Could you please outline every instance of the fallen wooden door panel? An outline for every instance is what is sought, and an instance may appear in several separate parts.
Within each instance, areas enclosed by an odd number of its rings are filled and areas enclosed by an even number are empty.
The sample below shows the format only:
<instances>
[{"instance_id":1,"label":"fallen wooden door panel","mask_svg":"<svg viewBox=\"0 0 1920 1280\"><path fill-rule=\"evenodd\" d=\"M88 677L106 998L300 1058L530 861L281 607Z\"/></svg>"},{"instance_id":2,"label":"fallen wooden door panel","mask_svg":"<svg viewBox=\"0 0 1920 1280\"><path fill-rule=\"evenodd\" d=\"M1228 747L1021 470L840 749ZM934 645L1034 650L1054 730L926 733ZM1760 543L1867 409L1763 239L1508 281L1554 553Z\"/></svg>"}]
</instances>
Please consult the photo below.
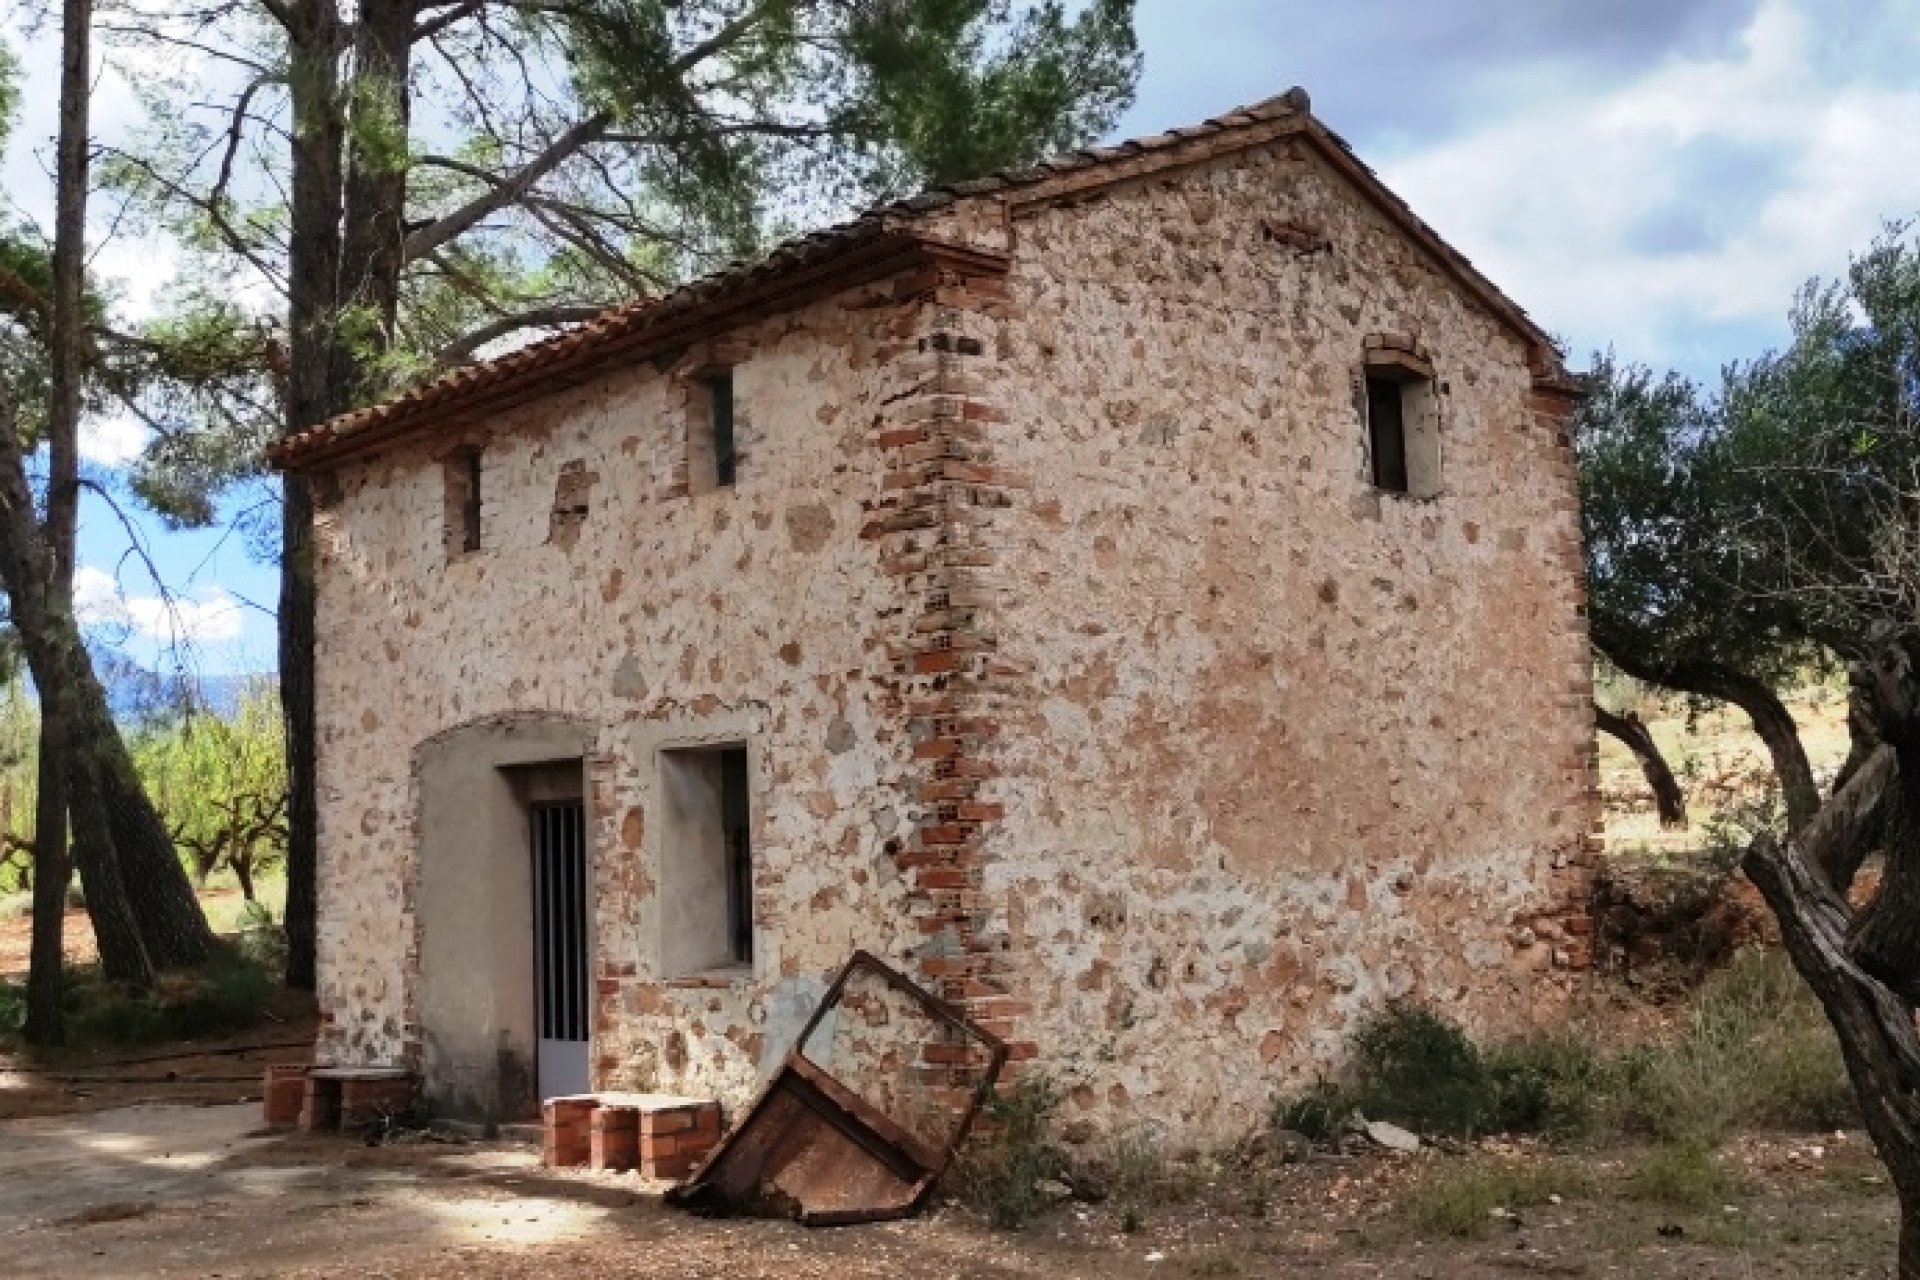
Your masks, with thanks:
<instances>
[{"instance_id":1,"label":"fallen wooden door panel","mask_svg":"<svg viewBox=\"0 0 1920 1280\"><path fill-rule=\"evenodd\" d=\"M838 975L783 1064L742 1119L686 1181L668 1192L667 1202L698 1212L794 1218L811 1226L866 1222L906 1216L916 1210L953 1158L1004 1065L1007 1050L1000 1041L869 953L859 950Z\"/></svg>"}]
</instances>

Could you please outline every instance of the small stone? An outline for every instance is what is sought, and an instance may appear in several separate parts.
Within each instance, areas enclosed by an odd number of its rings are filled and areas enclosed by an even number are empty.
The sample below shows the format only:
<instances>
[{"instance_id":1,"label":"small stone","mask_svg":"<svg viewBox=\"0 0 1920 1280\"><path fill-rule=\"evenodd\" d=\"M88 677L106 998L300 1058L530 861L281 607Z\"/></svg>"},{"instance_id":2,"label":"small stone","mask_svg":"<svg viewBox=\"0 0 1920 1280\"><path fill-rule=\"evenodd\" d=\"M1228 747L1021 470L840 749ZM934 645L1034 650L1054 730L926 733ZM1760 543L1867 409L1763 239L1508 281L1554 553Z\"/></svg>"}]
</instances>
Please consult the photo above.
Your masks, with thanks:
<instances>
[{"instance_id":1,"label":"small stone","mask_svg":"<svg viewBox=\"0 0 1920 1280\"><path fill-rule=\"evenodd\" d=\"M1043 1201L1050 1206L1065 1203L1073 1198L1075 1192L1068 1184L1057 1179L1042 1179L1036 1185L1036 1190Z\"/></svg>"},{"instance_id":2,"label":"small stone","mask_svg":"<svg viewBox=\"0 0 1920 1280\"><path fill-rule=\"evenodd\" d=\"M1414 1134L1400 1127L1387 1122L1371 1121L1366 1124L1365 1133L1373 1142L1386 1149L1401 1153L1416 1153L1421 1148L1421 1140Z\"/></svg>"}]
</instances>

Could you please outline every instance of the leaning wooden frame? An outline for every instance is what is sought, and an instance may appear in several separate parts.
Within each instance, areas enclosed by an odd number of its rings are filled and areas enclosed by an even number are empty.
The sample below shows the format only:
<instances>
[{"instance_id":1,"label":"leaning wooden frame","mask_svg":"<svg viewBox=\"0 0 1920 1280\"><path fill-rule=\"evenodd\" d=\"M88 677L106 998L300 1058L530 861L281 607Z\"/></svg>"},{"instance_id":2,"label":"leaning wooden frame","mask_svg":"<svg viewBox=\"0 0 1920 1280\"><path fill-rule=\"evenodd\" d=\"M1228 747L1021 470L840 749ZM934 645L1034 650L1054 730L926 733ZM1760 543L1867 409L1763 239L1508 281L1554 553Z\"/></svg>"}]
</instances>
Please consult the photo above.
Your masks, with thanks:
<instances>
[{"instance_id":1,"label":"leaning wooden frame","mask_svg":"<svg viewBox=\"0 0 1920 1280\"><path fill-rule=\"evenodd\" d=\"M855 952L821 999L784 1061L743 1117L686 1180L667 1192L667 1202L697 1213L792 1218L813 1227L904 1218L919 1209L962 1145L1007 1060L1005 1043L865 950Z\"/></svg>"}]
</instances>

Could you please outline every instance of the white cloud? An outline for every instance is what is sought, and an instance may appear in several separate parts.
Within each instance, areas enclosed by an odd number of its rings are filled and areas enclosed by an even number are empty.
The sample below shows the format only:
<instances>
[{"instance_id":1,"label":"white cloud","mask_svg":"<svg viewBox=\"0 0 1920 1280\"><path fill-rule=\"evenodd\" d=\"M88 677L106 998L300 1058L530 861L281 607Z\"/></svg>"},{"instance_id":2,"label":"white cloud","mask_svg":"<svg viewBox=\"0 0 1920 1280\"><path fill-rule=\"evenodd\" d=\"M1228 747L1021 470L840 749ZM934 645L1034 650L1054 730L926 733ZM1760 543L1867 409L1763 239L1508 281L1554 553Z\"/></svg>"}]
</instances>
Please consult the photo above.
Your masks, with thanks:
<instances>
[{"instance_id":1,"label":"white cloud","mask_svg":"<svg viewBox=\"0 0 1920 1280\"><path fill-rule=\"evenodd\" d=\"M82 425L78 447L82 458L97 465L114 468L125 466L139 456L149 437L149 430L130 414L121 413L111 417L90 419Z\"/></svg>"},{"instance_id":2,"label":"white cloud","mask_svg":"<svg viewBox=\"0 0 1920 1280\"><path fill-rule=\"evenodd\" d=\"M1795 289L1812 275L1835 276L1889 219L1920 213L1920 86L1846 78L1845 59L1826 59L1820 15L1807 0L1766 0L1729 53L1672 60L1586 96L1529 95L1511 114L1381 166L1387 181L1551 330L1568 333L1579 357L1589 347L1614 343L1627 357L1677 364L1712 344L1701 335L1715 327L1752 326L1777 335ZM1920 24L1890 23L1855 40L1905 42L1920 62Z\"/></svg>"},{"instance_id":3,"label":"white cloud","mask_svg":"<svg viewBox=\"0 0 1920 1280\"><path fill-rule=\"evenodd\" d=\"M192 597L176 597L170 600L156 594L124 594L114 576L93 566L80 566L75 573L75 612L82 625L118 629L161 644L222 643L240 639L244 621L241 603L219 585L201 586Z\"/></svg>"}]
</instances>

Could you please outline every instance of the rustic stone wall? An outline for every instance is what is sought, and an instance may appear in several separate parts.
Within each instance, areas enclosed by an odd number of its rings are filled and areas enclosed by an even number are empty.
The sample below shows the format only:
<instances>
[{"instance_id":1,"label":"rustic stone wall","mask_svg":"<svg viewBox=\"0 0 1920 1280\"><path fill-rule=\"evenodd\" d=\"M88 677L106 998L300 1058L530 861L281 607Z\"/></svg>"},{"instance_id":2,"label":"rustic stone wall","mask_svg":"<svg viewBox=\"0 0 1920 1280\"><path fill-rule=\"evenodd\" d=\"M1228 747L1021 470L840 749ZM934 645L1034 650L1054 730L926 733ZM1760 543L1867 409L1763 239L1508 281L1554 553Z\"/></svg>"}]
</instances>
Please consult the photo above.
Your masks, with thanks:
<instances>
[{"instance_id":1,"label":"rustic stone wall","mask_svg":"<svg viewBox=\"0 0 1920 1280\"><path fill-rule=\"evenodd\" d=\"M359 1062L417 1060L421 1050L416 1000L420 745L466 725L580 721L596 728L586 765L595 903L595 1076L601 1086L745 1095L798 1029L827 978L855 945L902 958L917 941L892 852L908 834L918 772L895 677L903 633L896 578L875 539L859 536L884 491L885 453L874 445L902 376L892 359L917 351L920 304L896 304L886 284L865 288L506 414L486 431L455 433L340 469L320 524L321 1056ZM659 973L660 932L672 907L656 898L660 850L648 820L657 748L745 738L752 742L758 940L753 972L693 976ZM719 359L735 364L741 473L736 487L689 494L685 431L691 380ZM446 545L445 456L482 445L483 547L450 557Z\"/></svg>"},{"instance_id":2,"label":"rustic stone wall","mask_svg":"<svg viewBox=\"0 0 1920 1280\"><path fill-rule=\"evenodd\" d=\"M788 1045L841 960L862 945L933 985L1071 1088L1073 1119L1229 1137L1260 1116L1273 1094L1335 1064L1356 1018L1394 997L1429 999L1488 1031L1551 1016L1566 973L1579 966L1592 778L1587 656L1564 382L1305 145L1276 125L1254 150L1087 190L1087 178L952 207L928 229L1015 258L1006 281L937 268L821 301L461 430L341 468L319 522L323 1056L416 1062L421 745L478 724L584 725L595 904L595 1082L744 1099ZM663 973L658 750L749 741L759 934L752 972ZM1361 386L1369 350L1432 372L1441 479L1431 497L1384 496L1370 485ZM733 367L741 475L735 488L707 488L683 428L701 412L700 379ZM482 446L482 548L448 551L448 485ZM970 1065L928 1045L923 1079Z\"/></svg>"},{"instance_id":3,"label":"rustic stone wall","mask_svg":"<svg viewBox=\"0 0 1920 1280\"><path fill-rule=\"evenodd\" d=\"M1580 551L1562 394L1536 388L1527 348L1299 142L1281 141L1238 158L1013 211L1012 311L985 340L1005 422L987 427L981 462L1028 481L987 534L1001 591L983 621L1011 690L997 711L975 911L1013 1027L1071 1092L1073 1118L1228 1137L1258 1119L1275 1093L1336 1065L1356 1018L1394 998L1426 999L1488 1032L1550 1018L1568 968L1579 964L1592 778ZM1368 340L1418 351L1435 371L1442 456L1440 493L1425 499L1383 494L1371 487L1360 384Z\"/></svg>"}]
</instances>

